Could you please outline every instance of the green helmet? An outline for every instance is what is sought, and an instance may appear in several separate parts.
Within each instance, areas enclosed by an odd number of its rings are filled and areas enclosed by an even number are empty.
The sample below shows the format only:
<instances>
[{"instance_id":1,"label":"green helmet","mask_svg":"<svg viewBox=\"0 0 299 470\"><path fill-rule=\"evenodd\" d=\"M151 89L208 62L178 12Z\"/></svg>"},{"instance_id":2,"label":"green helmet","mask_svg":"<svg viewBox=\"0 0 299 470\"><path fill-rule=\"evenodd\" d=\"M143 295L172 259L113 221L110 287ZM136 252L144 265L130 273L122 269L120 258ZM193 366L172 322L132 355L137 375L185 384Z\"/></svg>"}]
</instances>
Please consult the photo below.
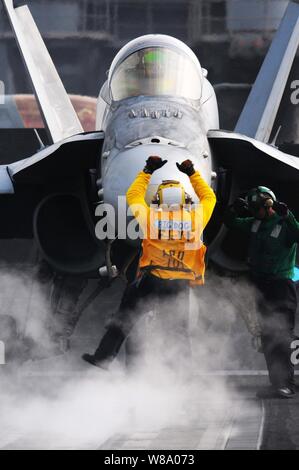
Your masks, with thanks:
<instances>
[{"instance_id":1,"label":"green helmet","mask_svg":"<svg viewBox=\"0 0 299 470\"><path fill-rule=\"evenodd\" d=\"M246 199L249 209L253 212L257 212L260 208L265 207L265 204L266 200L272 199L273 202L276 201L276 197L272 190L266 187L262 186L258 186L258 187L251 189L248 193L246 197Z\"/></svg>"}]
</instances>

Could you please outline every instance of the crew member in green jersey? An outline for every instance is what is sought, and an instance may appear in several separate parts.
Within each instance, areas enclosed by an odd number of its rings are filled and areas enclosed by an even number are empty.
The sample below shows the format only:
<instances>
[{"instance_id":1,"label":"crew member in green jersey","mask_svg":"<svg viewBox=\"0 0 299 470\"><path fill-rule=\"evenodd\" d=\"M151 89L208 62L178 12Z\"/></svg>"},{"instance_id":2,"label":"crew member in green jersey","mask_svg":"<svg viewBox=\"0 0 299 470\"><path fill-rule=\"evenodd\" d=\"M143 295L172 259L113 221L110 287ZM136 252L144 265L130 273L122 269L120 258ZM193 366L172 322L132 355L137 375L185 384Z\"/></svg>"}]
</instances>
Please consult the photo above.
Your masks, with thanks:
<instances>
[{"instance_id":1,"label":"crew member in green jersey","mask_svg":"<svg viewBox=\"0 0 299 470\"><path fill-rule=\"evenodd\" d=\"M261 338L263 352L266 360L270 381L272 385L271 395L287 398L295 396L294 367L291 358L293 351L291 347L294 338L295 318L297 307L296 285L293 281L296 258L296 251L299 240L299 223L285 204L277 201L275 195L270 189L263 186L260 186L249 191L245 199L238 198L225 214L225 224L228 228L242 231L249 234L249 245L248 262L250 270L250 276L258 292L258 300L262 333ZM240 213L246 209L250 211L251 217L240 217Z\"/></svg>"}]
</instances>

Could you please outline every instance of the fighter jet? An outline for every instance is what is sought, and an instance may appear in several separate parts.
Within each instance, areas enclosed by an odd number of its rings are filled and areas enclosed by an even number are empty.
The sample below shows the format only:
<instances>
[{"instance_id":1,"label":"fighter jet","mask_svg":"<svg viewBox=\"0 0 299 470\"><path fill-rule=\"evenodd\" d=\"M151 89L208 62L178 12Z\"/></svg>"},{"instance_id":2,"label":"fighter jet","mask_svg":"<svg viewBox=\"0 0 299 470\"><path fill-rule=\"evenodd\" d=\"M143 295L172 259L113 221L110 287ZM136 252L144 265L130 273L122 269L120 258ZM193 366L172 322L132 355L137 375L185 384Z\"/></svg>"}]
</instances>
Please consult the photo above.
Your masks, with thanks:
<instances>
[{"instance_id":1,"label":"fighter jet","mask_svg":"<svg viewBox=\"0 0 299 470\"><path fill-rule=\"evenodd\" d=\"M0 236L32 236L36 240L42 257L58 272L86 277L99 276L99 267L111 277L128 266L136 248L130 239L118 237L117 229L113 240L99 240L94 232L101 204L110 204L118 214L119 208L119 196L124 196L136 175L143 167L149 155L158 155L169 162L152 176L147 196L149 203L161 180L172 179L180 181L196 201L195 195L187 177L178 171L176 163L190 158L206 180L216 192L218 203L214 216L206 232L210 259L222 268L234 271L246 269L244 258L245 250L231 250L237 244L221 223L223 210L241 191L260 184L268 185L298 214L299 159L294 155L281 152L270 139L275 120L299 42L299 5L290 2L233 133L220 129L216 95L205 70L192 50L181 41L167 35L151 34L132 40L119 51L112 63L98 98L96 128L94 132L85 133L27 6L14 7L12 0L3 1L50 138L51 144L31 156L0 167L0 179L1 207L10 212L9 220L21 214L22 226L14 221L13 229L1 228ZM131 220L128 213L125 224Z\"/></svg>"}]
</instances>

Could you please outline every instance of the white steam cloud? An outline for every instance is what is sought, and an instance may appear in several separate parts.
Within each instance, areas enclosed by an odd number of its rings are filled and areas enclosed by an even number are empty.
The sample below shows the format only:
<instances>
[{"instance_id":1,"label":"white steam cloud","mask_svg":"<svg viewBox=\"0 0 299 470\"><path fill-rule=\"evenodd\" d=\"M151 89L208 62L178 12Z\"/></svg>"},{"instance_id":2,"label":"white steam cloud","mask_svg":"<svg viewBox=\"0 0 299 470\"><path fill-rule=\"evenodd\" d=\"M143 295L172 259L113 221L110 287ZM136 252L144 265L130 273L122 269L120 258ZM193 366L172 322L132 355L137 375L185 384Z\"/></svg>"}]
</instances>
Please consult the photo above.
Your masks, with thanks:
<instances>
[{"instance_id":1,"label":"white steam cloud","mask_svg":"<svg viewBox=\"0 0 299 470\"><path fill-rule=\"evenodd\" d=\"M220 444L207 437L207 426L214 421L223 427L224 436L227 431L226 417L228 412L240 397L233 385L227 386L225 381L212 375L197 375L225 369L246 368L249 363L247 353L250 349L250 339L245 327L236 315L240 304L235 307L224 293L236 289L240 297L248 295L247 287L241 288L234 282L215 278L192 298L188 321L193 353L192 361L184 344L182 332L172 329L168 321L160 321L153 315L140 320L137 328L142 339L143 359L128 372L124 366L122 357L114 363L110 372L94 369L83 362L80 357L83 352L93 351L103 332L103 318L116 307L121 292L118 284L103 296L98 298L81 319L74 336L71 351L64 355L34 362L28 361L22 364L0 366L1 383L0 398L0 448L65 449L130 448L166 448L172 435L171 448L195 449L203 435L203 448L211 448ZM1 281L6 290L0 288L1 304L1 314L13 315L23 336L28 336L40 343L49 341L47 326L49 311L49 285L41 285L36 280L32 283L32 271L24 272L2 270ZM186 297L178 295L172 305L166 309L186 316ZM254 406L247 404L246 414L250 415ZM239 332L237 341L233 341L235 329Z\"/></svg>"}]
</instances>

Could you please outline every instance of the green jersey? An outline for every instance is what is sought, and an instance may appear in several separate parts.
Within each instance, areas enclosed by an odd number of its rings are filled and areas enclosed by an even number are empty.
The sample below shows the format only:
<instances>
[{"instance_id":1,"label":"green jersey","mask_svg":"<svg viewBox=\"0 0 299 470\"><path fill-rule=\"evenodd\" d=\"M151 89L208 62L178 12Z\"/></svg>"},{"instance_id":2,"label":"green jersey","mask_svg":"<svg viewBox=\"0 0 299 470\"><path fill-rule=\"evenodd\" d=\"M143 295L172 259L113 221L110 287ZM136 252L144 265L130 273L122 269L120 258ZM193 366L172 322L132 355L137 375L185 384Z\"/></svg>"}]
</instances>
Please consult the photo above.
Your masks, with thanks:
<instances>
[{"instance_id":1,"label":"green jersey","mask_svg":"<svg viewBox=\"0 0 299 470\"><path fill-rule=\"evenodd\" d=\"M275 213L267 219L259 220L252 217L244 218L237 217L235 213L231 211L225 218L225 224L230 228L237 229L250 234L248 261L250 269L253 275L260 277L266 277L278 279L293 279L296 260L296 251L299 240L299 223L295 218L293 214L289 211L288 215L285 219Z\"/></svg>"}]
</instances>

